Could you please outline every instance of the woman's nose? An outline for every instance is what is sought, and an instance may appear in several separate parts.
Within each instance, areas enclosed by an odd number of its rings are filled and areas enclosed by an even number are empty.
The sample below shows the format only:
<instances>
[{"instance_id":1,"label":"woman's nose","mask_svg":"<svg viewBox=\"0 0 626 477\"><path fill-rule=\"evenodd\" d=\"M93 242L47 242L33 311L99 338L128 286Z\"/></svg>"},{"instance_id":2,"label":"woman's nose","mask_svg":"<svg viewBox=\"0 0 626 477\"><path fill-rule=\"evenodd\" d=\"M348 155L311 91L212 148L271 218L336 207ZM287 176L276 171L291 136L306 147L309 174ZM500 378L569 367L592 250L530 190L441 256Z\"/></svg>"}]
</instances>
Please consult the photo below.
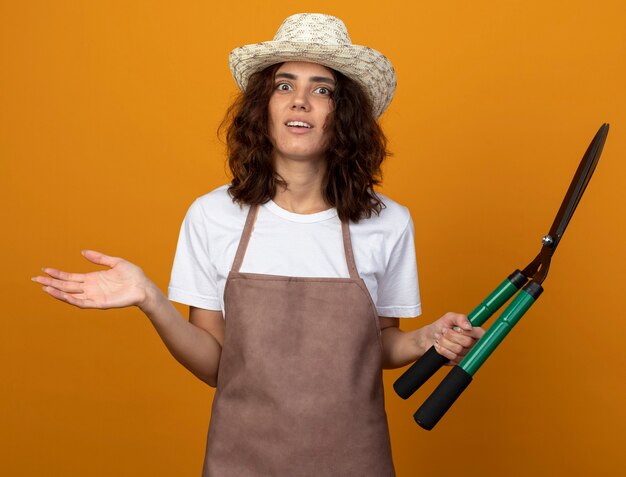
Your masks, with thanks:
<instances>
[{"instance_id":1,"label":"woman's nose","mask_svg":"<svg viewBox=\"0 0 626 477\"><path fill-rule=\"evenodd\" d=\"M309 106L309 101L306 92L301 90L301 91L294 93L293 100L291 108L294 109L308 110Z\"/></svg>"}]
</instances>

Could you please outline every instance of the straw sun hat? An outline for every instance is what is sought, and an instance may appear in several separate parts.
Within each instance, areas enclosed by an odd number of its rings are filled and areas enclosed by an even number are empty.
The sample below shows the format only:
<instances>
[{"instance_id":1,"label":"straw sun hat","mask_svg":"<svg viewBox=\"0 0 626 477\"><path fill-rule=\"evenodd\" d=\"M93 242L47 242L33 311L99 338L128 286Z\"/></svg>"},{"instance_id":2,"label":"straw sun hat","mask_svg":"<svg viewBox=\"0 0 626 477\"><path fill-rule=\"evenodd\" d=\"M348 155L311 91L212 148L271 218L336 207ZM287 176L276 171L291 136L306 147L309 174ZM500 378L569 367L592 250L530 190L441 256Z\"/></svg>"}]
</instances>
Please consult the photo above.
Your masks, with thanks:
<instances>
[{"instance_id":1,"label":"straw sun hat","mask_svg":"<svg viewBox=\"0 0 626 477\"><path fill-rule=\"evenodd\" d=\"M290 16L283 21L273 40L256 44L246 45L235 49L230 53L229 61L232 74L240 89L245 91L250 75L274 64L290 61L305 61L317 63L340 72L363 86L371 101L375 117L379 117L391 103L396 87L396 77L393 66L385 56L376 50L363 46L352 44L344 23L336 17L320 14L303 13Z\"/></svg>"}]
</instances>

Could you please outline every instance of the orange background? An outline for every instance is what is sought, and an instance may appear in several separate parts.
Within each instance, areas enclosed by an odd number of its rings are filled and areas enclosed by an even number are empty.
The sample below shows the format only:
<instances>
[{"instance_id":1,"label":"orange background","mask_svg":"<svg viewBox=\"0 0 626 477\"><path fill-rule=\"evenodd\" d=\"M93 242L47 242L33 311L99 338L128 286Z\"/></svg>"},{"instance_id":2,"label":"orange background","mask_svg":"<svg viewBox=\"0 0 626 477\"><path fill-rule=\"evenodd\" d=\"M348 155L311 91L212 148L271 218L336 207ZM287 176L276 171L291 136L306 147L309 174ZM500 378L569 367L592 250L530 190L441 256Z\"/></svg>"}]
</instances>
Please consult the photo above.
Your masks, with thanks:
<instances>
[{"instance_id":1,"label":"orange background","mask_svg":"<svg viewBox=\"0 0 626 477\"><path fill-rule=\"evenodd\" d=\"M449 310L468 312L515 268L524 266L536 254L581 156L602 121L612 123L603 158L556 255L542 297L483 368L443 421L430 434L415 425L411 416L444 373L405 403L392 392L391 384L401 370L386 371L387 403L398 475L530 476L616 476L624 472L622 436L626 422L624 280L626 109L626 4L622 1L443 1L439 2L319 1L284 2L132 1L0 1L0 178L3 272L0 276L4 308L0 338L2 389L0 396L0 474L15 476L141 476L200 475L212 392L172 359L145 317L136 309L104 312L81 310L53 301L28 280L44 265L79 271L94 269L78 253L85 247L124 257L140 265L161 288L166 289L180 224L192 199L226 182L223 147L214 133L236 90L227 65L227 55L233 47L270 39L285 16L300 11L322 11L344 18L354 42L378 48L394 62L399 79L397 96L382 120L394 155L386 165L383 192L410 208L415 222L424 317L403 323L405 329L429 322Z\"/></svg>"}]
</instances>

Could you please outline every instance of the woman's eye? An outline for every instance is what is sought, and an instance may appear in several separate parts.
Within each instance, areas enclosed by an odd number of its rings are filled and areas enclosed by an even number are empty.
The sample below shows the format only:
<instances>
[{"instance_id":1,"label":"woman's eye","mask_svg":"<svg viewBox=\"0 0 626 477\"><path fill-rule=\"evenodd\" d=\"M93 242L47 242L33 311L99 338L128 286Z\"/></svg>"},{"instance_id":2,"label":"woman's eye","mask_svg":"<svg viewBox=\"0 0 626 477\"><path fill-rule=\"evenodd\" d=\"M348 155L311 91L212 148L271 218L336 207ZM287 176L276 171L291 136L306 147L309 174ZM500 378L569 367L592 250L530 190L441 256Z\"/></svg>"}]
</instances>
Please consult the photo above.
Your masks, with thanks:
<instances>
[{"instance_id":1,"label":"woman's eye","mask_svg":"<svg viewBox=\"0 0 626 477\"><path fill-rule=\"evenodd\" d=\"M332 92L329 88L325 87L317 87L315 91L320 94L327 95L331 95L332 93Z\"/></svg>"},{"instance_id":2,"label":"woman's eye","mask_svg":"<svg viewBox=\"0 0 626 477\"><path fill-rule=\"evenodd\" d=\"M276 85L276 89L280 91L288 91L292 88L291 87L289 84L285 83L280 83Z\"/></svg>"}]
</instances>

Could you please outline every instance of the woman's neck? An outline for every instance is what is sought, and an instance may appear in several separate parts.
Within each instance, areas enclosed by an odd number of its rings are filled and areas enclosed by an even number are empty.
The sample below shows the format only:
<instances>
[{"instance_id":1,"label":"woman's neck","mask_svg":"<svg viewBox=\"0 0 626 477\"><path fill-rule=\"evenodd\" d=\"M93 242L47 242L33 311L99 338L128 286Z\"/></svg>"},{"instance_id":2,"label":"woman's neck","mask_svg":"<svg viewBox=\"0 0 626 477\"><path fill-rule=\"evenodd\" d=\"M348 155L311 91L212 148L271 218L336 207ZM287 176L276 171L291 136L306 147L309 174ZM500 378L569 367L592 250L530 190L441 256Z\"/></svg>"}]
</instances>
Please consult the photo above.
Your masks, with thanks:
<instances>
[{"instance_id":1,"label":"woman's neck","mask_svg":"<svg viewBox=\"0 0 626 477\"><path fill-rule=\"evenodd\" d=\"M276 171L288 184L288 188L278 187L273 201L282 208L291 212L302 214L310 214L320 212L331 207L324 199L322 192L322 184L326 169L326 160L312 161L296 161L275 159L274 166Z\"/></svg>"}]
</instances>

